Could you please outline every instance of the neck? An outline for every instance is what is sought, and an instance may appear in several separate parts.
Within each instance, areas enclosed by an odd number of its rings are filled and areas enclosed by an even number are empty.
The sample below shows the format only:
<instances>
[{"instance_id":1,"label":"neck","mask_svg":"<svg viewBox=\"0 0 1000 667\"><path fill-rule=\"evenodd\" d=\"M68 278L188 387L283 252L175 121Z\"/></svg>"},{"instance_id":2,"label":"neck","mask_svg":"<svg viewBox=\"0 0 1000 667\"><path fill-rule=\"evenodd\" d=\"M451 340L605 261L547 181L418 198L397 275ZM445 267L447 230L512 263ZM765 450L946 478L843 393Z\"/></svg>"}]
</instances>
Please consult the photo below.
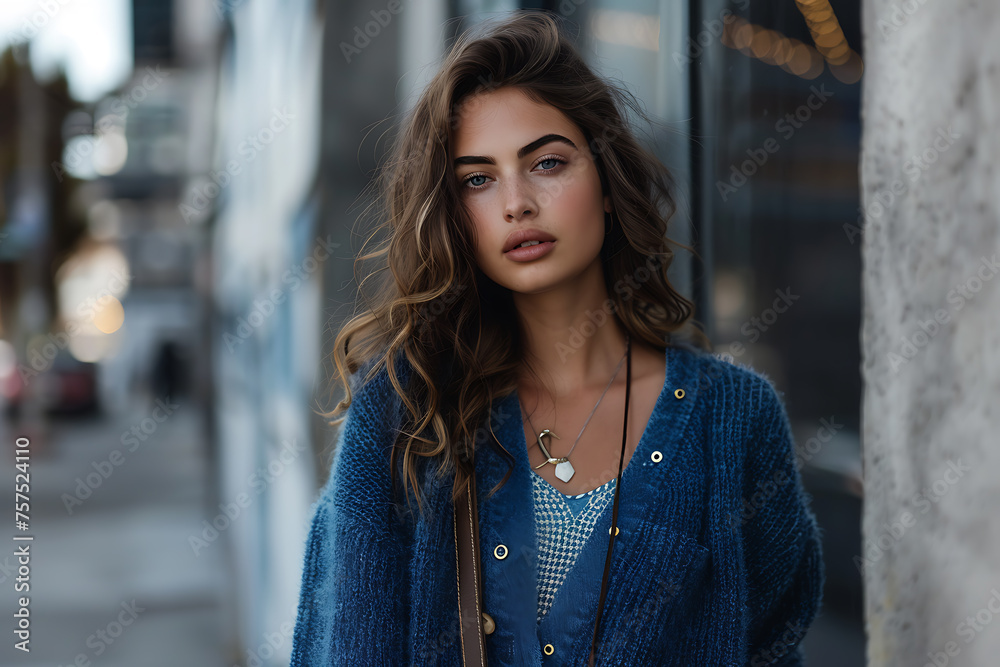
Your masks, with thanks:
<instances>
[{"instance_id":1,"label":"neck","mask_svg":"<svg viewBox=\"0 0 1000 667\"><path fill-rule=\"evenodd\" d=\"M610 308L602 271L587 271L570 284L539 293L514 293L514 301L523 330L525 355L524 362L537 376L525 369L521 375L520 384L530 389L541 390L553 398L604 389L625 351L626 331Z\"/></svg>"}]
</instances>

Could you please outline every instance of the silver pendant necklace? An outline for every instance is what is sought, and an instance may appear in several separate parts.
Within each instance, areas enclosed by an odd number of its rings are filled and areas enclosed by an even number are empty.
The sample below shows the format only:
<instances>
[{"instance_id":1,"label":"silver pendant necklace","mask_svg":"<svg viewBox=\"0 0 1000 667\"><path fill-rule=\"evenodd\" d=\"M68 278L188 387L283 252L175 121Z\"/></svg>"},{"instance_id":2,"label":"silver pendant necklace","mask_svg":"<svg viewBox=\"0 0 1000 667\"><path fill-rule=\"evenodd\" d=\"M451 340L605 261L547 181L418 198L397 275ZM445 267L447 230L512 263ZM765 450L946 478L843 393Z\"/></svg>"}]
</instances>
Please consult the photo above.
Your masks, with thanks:
<instances>
[{"instance_id":1,"label":"silver pendant necklace","mask_svg":"<svg viewBox=\"0 0 1000 667\"><path fill-rule=\"evenodd\" d=\"M537 434L537 443L546 459L541 464L532 467L535 471L547 464L555 464L555 476L565 483L569 482L575 474L575 470L569 460L569 456L572 454L597 408L611 386L627 355L629 346L629 335L626 333L626 353L616 368L607 386L588 417L569 452L564 457L553 457L543 443L543 436L550 436L558 439L562 439L549 429L544 429ZM528 422L534 433L535 429L528 415Z\"/></svg>"}]
</instances>

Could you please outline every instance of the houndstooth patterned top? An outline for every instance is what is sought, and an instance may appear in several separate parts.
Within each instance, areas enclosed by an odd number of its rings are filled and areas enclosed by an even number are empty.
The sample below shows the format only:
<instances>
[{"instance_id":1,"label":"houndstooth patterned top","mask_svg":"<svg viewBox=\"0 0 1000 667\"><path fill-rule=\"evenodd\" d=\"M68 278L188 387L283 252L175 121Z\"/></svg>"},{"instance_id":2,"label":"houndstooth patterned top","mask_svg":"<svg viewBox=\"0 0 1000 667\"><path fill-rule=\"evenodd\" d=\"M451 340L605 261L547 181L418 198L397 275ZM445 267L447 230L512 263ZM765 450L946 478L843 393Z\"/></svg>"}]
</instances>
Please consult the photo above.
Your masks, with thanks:
<instances>
[{"instance_id":1,"label":"houndstooth patterned top","mask_svg":"<svg viewBox=\"0 0 1000 667\"><path fill-rule=\"evenodd\" d=\"M537 619L539 623L550 608L557 592L567 575L571 571L603 511L613 499L616 482L615 477L600 487L579 495L566 495L555 488L540 475L532 471L533 496L538 543L538 608Z\"/></svg>"}]
</instances>

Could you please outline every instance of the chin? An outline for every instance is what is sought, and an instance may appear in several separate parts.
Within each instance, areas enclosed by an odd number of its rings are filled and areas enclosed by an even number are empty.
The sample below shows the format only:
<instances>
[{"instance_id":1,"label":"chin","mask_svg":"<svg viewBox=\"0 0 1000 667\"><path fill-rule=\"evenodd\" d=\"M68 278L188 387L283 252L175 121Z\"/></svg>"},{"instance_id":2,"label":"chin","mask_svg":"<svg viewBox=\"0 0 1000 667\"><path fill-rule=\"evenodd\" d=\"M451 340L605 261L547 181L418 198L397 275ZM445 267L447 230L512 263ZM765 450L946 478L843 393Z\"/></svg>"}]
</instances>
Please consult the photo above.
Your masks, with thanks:
<instances>
[{"instance_id":1,"label":"chin","mask_svg":"<svg viewBox=\"0 0 1000 667\"><path fill-rule=\"evenodd\" d=\"M493 279L497 284L513 292L523 294L534 294L547 292L562 285L572 284L580 278L580 272L544 272L538 271L530 279L511 280L509 275L501 281Z\"/></svg>"}]
</instances>

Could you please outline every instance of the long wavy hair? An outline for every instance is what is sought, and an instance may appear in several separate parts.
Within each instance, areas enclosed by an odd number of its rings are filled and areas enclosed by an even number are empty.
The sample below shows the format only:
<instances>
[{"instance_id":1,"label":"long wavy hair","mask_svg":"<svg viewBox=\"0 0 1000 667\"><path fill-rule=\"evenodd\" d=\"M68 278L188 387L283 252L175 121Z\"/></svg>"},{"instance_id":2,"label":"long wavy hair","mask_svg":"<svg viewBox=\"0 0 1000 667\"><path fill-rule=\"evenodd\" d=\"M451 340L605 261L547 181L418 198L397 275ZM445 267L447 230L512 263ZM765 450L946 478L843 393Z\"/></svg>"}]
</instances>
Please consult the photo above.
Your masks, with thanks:
<instances>
[{"instance_id":1,"label":"long wavy hair","mask_svg":"<svg viewBox=\"0 0 1000 667\"><path fill-rule=\"evenodd\" d=\"M453 500L457 499L471 473L476 448L494 438L489 419L494 400L515 390L523 361L522 334L510 291L487 278L475 263L473 227L460 199L459 183L452 169L451 134L463 114L463 101L478 93L514 85L534 100L558 108L581 129L594 156L604 194L610 194L614 213L606 216L606 237L600 255L613 314L630 334L664 351L672 335L688 325L687 337L701 348L711 349L706 335L691 323L695 306L671 286L666 274L674 256L668 243L694 250L666 238L667 220L674 214L673 179L667 168L639 143L625 120L626 108L649 120L632 94L596 75L585 63L552 14L523 10L504 20L487 22L459 36L435 75L407 115L375 182L374 203L366 210L375 216L377 226L366 245L379 238L376 248L356 258L360 310L338 331L332 357L347 396L325 418L347 410L352 401L349 377L368 365L367 382L384 367L406 410L389 462L394 489L398 457L402 455L403 493L412 488L422 514L419 468L422 460L437 460L439 476L454 470ZM413 371L404 387L393 362L401 353ZM370 271L359 270L359 264L374 263ZM347 415L328 422L338 425ZM490 494L503 486L509 473Z\"/></svg>"}]
</instances>

